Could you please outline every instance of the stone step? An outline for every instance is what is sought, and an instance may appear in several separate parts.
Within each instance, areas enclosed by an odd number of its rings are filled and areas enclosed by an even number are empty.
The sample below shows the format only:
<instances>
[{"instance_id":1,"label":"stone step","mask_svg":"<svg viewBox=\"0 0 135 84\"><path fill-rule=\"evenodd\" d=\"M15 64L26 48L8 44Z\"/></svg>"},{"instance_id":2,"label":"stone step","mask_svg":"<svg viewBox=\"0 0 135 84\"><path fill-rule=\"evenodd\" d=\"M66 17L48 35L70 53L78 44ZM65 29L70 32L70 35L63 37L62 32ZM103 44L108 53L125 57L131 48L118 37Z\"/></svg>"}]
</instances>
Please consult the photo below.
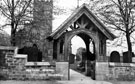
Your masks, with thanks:
<instances>
[{"instance_id":1,"label":"stone step","mask_svg":"<svg viewBox=\"0 0 135 84\"><path fill-rule=\"evenodd\" d=\"M53 66L51 67L55 67L55 64L51 64L48 62L26 62L25 66L28 67L36 66L37 67L41 67L45 66L49 67Z\"/></svg>"},{"instance_id":2,"label":"stone step","mask_svg":"<svg viewBox=\"0 0 135 84\"><path fill-rule=\"evenodd\" d=\"M39 68L35 69L31 68L33 69L26 69L26 72L31 73L55 73L55 69L50 69L52 68L48 69L50 68L46 69Z\"/></svg>"}]
</instances>

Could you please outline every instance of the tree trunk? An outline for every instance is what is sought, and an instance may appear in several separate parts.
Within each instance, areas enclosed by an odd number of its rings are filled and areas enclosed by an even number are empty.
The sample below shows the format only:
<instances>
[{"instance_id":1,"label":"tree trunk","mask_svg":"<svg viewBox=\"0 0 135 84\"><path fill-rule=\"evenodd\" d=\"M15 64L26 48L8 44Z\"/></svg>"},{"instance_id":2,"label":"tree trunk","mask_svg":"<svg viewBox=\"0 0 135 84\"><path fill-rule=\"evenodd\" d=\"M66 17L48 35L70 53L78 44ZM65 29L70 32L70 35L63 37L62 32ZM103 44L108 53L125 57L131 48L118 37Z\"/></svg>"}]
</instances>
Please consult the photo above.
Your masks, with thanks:
<instances>
[{"instance_id":1,"label":"tree trunk","mask_svg":"<svg viewBox=\"0 0 135 84\"><path fill-rule=\"evenodd\" d=\"M11 45L14 46L16 45L15 40L15 35L16 31L15 33L15 27L14 29L15 25L14 23L15 23L14 15L15 17L14 12L14 0L12 0L12 4L11 15Z\"/></svg>"},{"instance_id":2,"label":"tree trunk","mask_svg":"<svg viewBox=\"0 0 135 84\"><path fill-rule=\"evenodd\" d=\"M132 59L131 61L132 57L132 46L129 33L126 33L127 42L128 50L128 62L132 62Z\"/></svg>"},{"instance_id":3,"label":"tree trunk","mask_svg":"<svg viewBox=\"0 0 135 84\"><path fill-rule=\"evenodd\" d=\"M126 5L125 12L125 17L124 21L125 21L126 35L127 42L128 50L128 61L129 63L133 61L131 60L132 58L132 46L130 38L129 29L129 20L130 16L129 18L128 13L129 8L128 10L128 4L127 0L125 0Z\"/></svg>"},{"instance_id":4,"label":"tree trunk","mask_svg":"<svg viewBox=\"0 0 135 84\"><path fill-rule=\"evenodd\" d=\"M14 22L11 22L11 45L14 46L16 45L15 38L15 31L14 26Z\"/></svg>"}]
</instances>

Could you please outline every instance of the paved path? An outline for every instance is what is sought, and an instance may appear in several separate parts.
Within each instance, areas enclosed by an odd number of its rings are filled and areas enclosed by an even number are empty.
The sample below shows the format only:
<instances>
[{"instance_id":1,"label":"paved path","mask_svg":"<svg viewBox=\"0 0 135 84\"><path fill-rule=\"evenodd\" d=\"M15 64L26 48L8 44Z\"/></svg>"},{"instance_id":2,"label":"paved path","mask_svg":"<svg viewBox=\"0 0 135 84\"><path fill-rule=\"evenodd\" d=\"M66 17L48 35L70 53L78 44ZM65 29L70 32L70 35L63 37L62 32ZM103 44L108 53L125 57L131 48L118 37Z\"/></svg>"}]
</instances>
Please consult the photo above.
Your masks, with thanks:
<instances>
[{"instance_id":1,"label":"paved path","mask_svg":"<svg viewBox=\"0 0 135 84\"><path fill-rule=\"evenodd\" d=\"M93 80L89 77L85 76L82 74L75 71L71 69L70 70L70 80L68 81L58 81L58 83L65 84L112 84L114 83L103 81L97 81Z\"/></svg>"}]
</instances>

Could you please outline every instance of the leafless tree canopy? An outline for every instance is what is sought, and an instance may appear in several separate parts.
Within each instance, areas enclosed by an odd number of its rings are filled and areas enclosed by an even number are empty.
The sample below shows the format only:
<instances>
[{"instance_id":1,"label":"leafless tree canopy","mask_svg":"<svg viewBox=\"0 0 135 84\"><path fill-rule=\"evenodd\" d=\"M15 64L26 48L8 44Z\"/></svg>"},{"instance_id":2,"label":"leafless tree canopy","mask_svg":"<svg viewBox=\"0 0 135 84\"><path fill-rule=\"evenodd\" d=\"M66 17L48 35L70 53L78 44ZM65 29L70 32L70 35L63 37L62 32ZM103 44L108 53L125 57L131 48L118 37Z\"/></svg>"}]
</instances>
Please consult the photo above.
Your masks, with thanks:
<instances>
[{"instance_id":1,"label":"leafless tree canopy","mask_svg":"<svg viewBox=\"0 0 135 84\"><path fill-rule=\"evenodd\" d=\"M117 34L121 35L121 37L125 36L128 48L128 51L131 52L132 52L132 46L131 39L132 35L135 30L135 17L134 19L135 15L135 0L97 0L96 3L96 5L99 4L101 5L97 7L99 8L96 9L98 18L102 20L109 28L114 29L114 31L119 31L121 32ZM121 40L123 39L121 38L120 38ZM129 54L131 55L130 52Z\"/></svg>"},{"instance_id":2,"label":"leafless tree canopy","mask_svg":"<svg viewBox=\"0 0 135 84\"><path fill-rule=\"evenodd\" d=\"M2 15L6 17L9 23L5 24L5 26L8 25L12 26L11 27L11 41L12 45L15 45L14 39L16 31L17 31L18 25L20 25L24 23L24 20L26 20L26 17L29 13L30 15L30 9L29 8L32 1L33 0L1 0L0 3L0 10Z\"/></svg>"}]
</instances>

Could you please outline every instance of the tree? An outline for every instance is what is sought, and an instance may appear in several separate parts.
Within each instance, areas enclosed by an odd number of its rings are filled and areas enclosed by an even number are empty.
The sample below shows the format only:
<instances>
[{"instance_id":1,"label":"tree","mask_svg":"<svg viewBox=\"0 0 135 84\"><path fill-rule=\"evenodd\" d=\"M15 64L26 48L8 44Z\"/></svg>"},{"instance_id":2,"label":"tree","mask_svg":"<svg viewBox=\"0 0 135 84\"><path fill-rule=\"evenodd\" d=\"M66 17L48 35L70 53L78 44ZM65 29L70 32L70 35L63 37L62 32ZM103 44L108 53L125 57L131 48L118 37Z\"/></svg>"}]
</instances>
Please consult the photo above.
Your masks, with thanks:
<instances>
[{"instance_id":1,"label":"tree","mask_svg":"<svg viewBox=\"0 0 135 84\"><path fill-rule=\"evenodd\" d=\"M30 5L32 1L33 0L1 0L0 3L0 10L2 15L6 17L9 23L7 24L5 24L5 26L10 25L11 27L11 43L14 47L16 45L15 42L15 37L17 30L19 27L18 26L23 24L24 22L24 17L29 14L28 11Z\"/></svg>"},{"instance_id":2,"label":"tree","mask_svg":"<svg viewBox=\"0 0 135 84\"><path fill-rule=\"evenodd\" d=\"M130 61L132 60L130 59L132 54L131 55L132 50L132 46L131 37L133 38L133 35L132 37L134 30L135 32L135 17L134 19L135 15L135 0L97 0L98 3L100 3L100 5L98 9L97 8L98 13L97 14L98 18L100 18L106 25L112 29L119 31L121 32L118 34L125 35L128 49L129 62Z\"/></svg>"}]
</instances>

